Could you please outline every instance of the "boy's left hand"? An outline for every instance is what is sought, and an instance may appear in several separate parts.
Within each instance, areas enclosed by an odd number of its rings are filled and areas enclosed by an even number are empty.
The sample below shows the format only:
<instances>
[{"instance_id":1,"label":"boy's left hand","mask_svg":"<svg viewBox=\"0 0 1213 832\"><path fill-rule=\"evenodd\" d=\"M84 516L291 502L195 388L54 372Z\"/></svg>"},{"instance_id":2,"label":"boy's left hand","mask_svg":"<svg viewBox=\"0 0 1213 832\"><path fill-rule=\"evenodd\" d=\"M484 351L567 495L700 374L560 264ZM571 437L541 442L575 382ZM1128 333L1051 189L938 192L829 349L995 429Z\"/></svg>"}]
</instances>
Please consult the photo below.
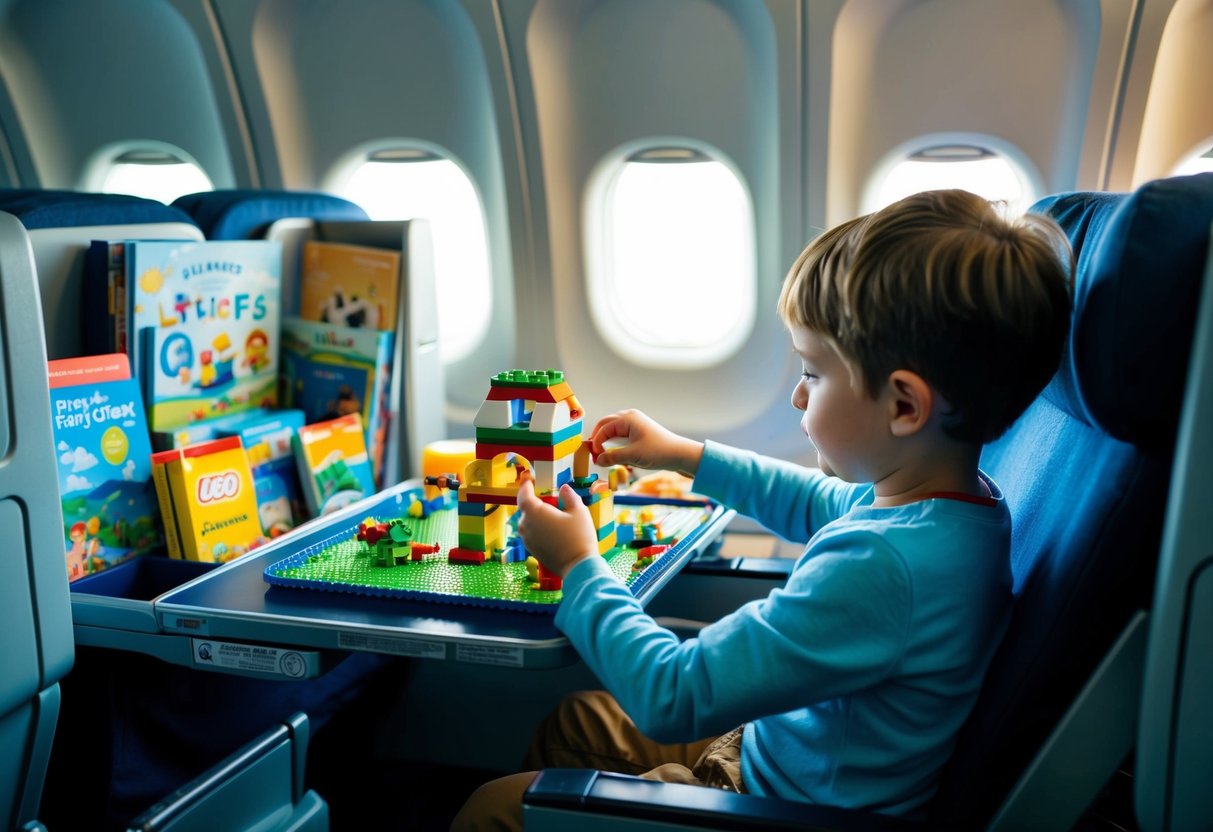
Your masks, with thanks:
<instances>
[{"instance_id":1,"label":"boy's left hand","mask_svg":"<svg viewBox=\"0 0 1213 832\"><path fill-rule=\"evenodd\" d=\"M557 508L542 501L535 494L532 480L527 479L518 489L518 508L523 513L517 528L528 552L534 555L545 567L563 579L579 561L598 554L597 534L588 510L576 492L567 484L561 487L559 494L562 508Z\"/></svg>"}]
</instances>

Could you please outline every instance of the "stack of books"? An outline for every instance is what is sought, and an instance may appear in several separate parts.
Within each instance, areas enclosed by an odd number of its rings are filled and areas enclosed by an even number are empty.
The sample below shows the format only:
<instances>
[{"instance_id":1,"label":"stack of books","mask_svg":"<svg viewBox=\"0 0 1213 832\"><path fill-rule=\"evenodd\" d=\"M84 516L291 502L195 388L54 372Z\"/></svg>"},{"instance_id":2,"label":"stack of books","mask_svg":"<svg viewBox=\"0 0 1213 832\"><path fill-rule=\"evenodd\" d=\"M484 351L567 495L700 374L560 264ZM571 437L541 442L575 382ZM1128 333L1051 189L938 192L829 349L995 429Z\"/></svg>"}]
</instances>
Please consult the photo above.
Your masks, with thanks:
<instances>
[{"instance_id":1,"label":"stack of books","mask_svg":"<svg viewBox=\"0 0 1213 832\"><path fill-rule=\"evenodd\" d=\"M302 409L309 424L357 413L361 418L375 486L382 487L388 436L395 333L402 317L401 251L345 243L309 241L304 244L300 274L299 315L285 318L283 328L282 400L286 406Z\"/></svg>"}]
</instances>

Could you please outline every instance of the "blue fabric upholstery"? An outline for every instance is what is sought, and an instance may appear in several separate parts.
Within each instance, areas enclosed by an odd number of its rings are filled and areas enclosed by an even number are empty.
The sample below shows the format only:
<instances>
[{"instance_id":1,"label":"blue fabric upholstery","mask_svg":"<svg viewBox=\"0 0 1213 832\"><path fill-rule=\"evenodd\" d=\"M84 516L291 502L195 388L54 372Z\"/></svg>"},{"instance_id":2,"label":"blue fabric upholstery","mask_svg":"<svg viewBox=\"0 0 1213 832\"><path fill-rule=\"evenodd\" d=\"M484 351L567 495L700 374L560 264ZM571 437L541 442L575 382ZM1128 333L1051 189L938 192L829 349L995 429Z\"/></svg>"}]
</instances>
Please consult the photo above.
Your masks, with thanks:
<instances>
[{"instance_id":1,"label":"blue fabric upholstery","mask_svg":"<svg viewBox=\"0 0 1213 832\"><path fill-rule=\"evenodd\" d=\"M969 827L994 810L1135 610L1149 606L1169 480L1176 421L1191 345L1193 317L1213 221L1213 174L1150 182L1131 194L1066 194L1046 199L1033 208L1058 220L1076 250L1074 325L1068 351L1053 382L1004 437L986 448L981 463L1003 488L1013 515L1012 565L1017 602L1012 622L940 787L933 821Z\"/></svg>"},{"instance_id":2,"label":"blue fabric upholstery","mask_svg":"<svg viewBox=\"0 0 1213 832\"><path fill-rule=\"evenodd\" d=\"M33 189L0 189L0 209L16 216L27 230L136 223L156 223L179 222L194 226L194 220L185 212L157 201L128 195Z\"/></svg>"},{"instance_id":3,"label":"blue fabric upholstery","mask_svg":"<svg viewBox=\"0 0 1213 832\"><path fill-rule=\"evenodd\" d=\"M195 193L179 197L171 205L188 213L203 231L207 239L214 240L250 239L260 236L268 225L279 219L296 217L335 221L364 221L370 219L365 211L355 203L327 193L237 189Z\"/></svg>"}]
</instances>

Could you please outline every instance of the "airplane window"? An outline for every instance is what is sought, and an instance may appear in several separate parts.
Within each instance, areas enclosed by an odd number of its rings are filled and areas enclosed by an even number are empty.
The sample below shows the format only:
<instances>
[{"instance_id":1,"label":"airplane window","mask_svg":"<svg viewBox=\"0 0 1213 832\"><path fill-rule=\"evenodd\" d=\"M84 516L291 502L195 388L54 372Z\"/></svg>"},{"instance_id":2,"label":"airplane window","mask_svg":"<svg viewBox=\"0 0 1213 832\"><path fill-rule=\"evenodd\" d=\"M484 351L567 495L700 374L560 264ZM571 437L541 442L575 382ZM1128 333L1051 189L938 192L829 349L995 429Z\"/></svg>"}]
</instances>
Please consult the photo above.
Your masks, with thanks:
<instances>
[{"instance_id":1,"label":"airplane window","mask_svg":"<svg viewBox=\"0 0 1213 832\"><path fill-rule=\"evenodd\" d=\"M1020 172L1003 156L984 148L968 145L946 145L919 150L894 166L880 184L865 211L877 210L903 197L926 190L953 188L962 188L993 201L1004 201L1010 214L1022 214L1035 198Z\"/></svg>"},{"instance_id":2,"label":"airplane window","mask_svg":"<svg viewBox=\"0 0 1213 832\"><path fill-rule=\"evenodd\" d=\"M730 168L695 149L657 148L634 153L602 176L590 200L587 225L588 279L593 319L606 341L620 354L644 366L689 368L708 366L731 355L751 332L755 320L757 295L753 212L747 192Z\"/></svg>"},{"instance_id":3,"label":"airplane window","mask_svg":"<svg viewBox=\"0 0 1213 832\"><path fill-rule=\"evenodd\" d=\"M1178 165L1171 176L1178 176L1189 175L1208 172L1213 172L1213 147L1203 153L1196 154Z\"/></svg>"},{"instance_id":4,"label":"airplane window","mask_svg":"<svg viewBox=\"0 0 1213 832\"><path fill-rule=\"evenodd\" d=\"M184 160L170 153L157 151L130 151L117 156L105 174L100 188L101 192L125 194L158 200L167 204L186 194L213 190L213 183L198 165Z\"/></svg>"},{"instance_id":5,"label":"airplane window","mask_svg":"<svg viewBox=\"0 0 1213 832\"><path fill-rule=\"evenodd\" d=\"M427 219L431 223L437 288L440 352L447 363L466 357L482 340L488 328L492 300L485 221L480 201L470 179L457 164L427 151L408 148L372 152L337 191L344 197L359 204L373 220Z\"/></svg>"}]
</instances>

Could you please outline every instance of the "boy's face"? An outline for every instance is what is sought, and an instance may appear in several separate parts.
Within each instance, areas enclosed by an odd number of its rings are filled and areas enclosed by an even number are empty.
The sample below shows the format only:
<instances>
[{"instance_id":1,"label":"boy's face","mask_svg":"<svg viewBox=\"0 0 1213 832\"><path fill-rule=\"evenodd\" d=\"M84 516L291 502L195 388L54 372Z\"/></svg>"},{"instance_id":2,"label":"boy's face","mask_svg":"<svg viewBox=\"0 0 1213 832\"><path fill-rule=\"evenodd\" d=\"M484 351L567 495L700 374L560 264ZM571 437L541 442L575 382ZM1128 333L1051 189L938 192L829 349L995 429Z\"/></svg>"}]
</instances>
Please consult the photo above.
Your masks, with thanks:
<instances>
[{"instance_id":1,"label":"boy's face","mask_svg":"<svg viewBox=\"0 0 1213 832\"><path fill-rule=\"evenodd\" d=\"M792 394L792 406L803 412L801 428L817 450L819 466L826 473L850 482L875 482L887 472L878 470L883 450L890 437L887 415L881 404L866 393L861 382L828 339L804 327L793 325L790 329L794 349L802 364L802 375Z\"/></svg>"}]
</instances>

